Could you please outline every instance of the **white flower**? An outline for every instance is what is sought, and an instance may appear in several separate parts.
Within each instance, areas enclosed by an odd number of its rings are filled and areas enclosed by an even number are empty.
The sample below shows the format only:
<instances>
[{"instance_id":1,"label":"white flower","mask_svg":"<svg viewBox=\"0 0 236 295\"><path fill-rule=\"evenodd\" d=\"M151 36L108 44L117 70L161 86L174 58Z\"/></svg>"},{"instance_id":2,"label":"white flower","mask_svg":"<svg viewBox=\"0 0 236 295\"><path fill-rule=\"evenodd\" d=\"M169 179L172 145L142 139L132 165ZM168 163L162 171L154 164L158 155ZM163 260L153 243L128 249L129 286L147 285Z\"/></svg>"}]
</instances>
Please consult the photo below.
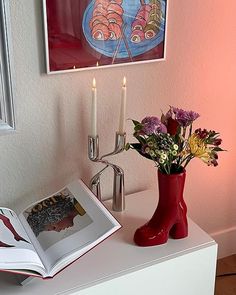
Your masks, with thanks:
<instances>
[{"instance_id":1,"label":"white flower","mask_svg":"<svg viewBox=\"0 0 236 295\"><path fill-rule=\"evenodd\" d=\"M148 146L151 147L153 147L154 144L151 140L149 143L148 141Z\"/></svg>"},{"instance_id":2,"label":"white flower","mask_svg":"<svg viewBox=\"0 0 236 295\"><path fill-rule=\"evenodd\" d=\"M162 160L163 158L163 160L167 159L167 155L164 153L163 152L160 156Z\"/></svg>"},{"instance_id":3,"label":"white flower","mask_svg":"<svg viewBox=\"0 0 236 295\"><path fill-rule=\"evenodd\" d=\"M178 145L176 144L173 145L174 150L178 151L176 150L178 150Z\"/></svg>"},{"instance_id":4,"label":"white flower","mask_svg":"<svg viewBox=\"0 0 236 295\"><path fill-rule=\"evenodd\" d=\"M152 150L150 150L149 153L150 156L152 157L156 156L155 152Z\"/></svg>"},{"instance_id":5,"label":"white flower","mask_svg":"<svg viewBox=\"0 0 236 295\"><path fill-rule=\"evenodd\" d=\"M145 148L145 153L149 153L150 152L150 148L148 147Z\"/></svg>"}]
</instances>

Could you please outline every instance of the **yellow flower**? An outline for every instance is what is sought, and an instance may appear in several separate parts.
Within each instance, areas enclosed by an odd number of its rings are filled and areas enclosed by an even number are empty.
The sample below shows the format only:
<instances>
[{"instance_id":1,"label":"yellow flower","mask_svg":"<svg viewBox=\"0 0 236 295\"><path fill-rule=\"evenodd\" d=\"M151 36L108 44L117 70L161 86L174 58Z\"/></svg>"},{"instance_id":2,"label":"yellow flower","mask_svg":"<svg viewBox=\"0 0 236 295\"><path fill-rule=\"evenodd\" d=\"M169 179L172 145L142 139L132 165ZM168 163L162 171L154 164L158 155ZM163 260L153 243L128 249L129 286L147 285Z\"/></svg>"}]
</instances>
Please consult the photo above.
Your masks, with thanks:
<instances>
[{"instance_id":1,"label":"yellow flower","mask_svg":"<svg viewBox=\"0 0 236 295\"><path fill-rule=\"evenodd\" d=\"M199 158L204 162L208 164L209 163L211 159L210 157L211 151L204 142L201 138L200 139L196 133L194 133L189 137L188 142L190 150L190 153L194 156Z\"/></svg>"}]
</instances>

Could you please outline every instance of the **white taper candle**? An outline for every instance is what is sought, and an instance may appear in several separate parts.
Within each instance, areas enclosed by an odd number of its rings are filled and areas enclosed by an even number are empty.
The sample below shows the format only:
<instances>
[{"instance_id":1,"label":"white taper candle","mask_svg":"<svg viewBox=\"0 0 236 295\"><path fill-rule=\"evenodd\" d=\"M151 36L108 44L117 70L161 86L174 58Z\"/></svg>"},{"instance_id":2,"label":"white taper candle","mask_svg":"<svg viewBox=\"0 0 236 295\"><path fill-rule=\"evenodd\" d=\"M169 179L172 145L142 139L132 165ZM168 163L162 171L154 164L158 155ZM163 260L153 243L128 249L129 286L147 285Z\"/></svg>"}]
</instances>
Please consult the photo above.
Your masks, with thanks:
<instances>
[{"instance_id":1,"label":"white taper candle","mask_svg":"<svg viewBox=\"0 0 236 295\"><path fill-rule=\"evenodd\" d=\"M97 93L96 82L95 78L93 78L92 91L92 96L91 113L91 125L90 136L95 137L97 136Z\"/></svg>"},{"instance_id":2,"label":"white taper candle","mask_svg":"<svg viewBox=\"0 0 236 295\"><path fill-rule=\"evenodd\" d=\"M126 81L126 77L124 77L123 80L122 92L121 99L120 115L119 126L118 132L119 134L123 134L125 133L125 129L126 113L126 103L127 97L126 99L127 94Z\"/></svg>"}]
</instances>

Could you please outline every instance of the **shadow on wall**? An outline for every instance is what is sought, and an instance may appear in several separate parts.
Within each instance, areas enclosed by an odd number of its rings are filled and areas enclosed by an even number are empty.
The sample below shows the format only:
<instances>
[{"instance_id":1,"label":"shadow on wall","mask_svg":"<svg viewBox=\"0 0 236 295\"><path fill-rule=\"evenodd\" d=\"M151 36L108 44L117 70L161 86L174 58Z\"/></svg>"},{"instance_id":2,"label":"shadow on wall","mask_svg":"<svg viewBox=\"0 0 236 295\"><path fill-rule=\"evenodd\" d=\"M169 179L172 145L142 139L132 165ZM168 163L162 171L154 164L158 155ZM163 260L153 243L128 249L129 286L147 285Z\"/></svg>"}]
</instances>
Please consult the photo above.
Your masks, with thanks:
<instances>
[{"instance_id":1,"label":"shadow on wall","mask_svg":"<svg viewBox=\"0 0 236 295\"><path fill-rule=\"evenodd\" d=\"M77 101L76 106L72 103L68 108L68 102L66 106L64 97L59 96L57 102L57 110L55 113L55 122L57 122L55 129L55 144L54 165L55 165L54 169L58 179L64 183L65 179L69 181L72 177L81 178L84 180L91 176L92 174L91 168L88 164L87 147L87 135L86 112L84 108L84 99L80 98ZM75 114L69 113L71 112L75 112ZM75 121L71 119L76 118Z\"/></svg>"}]
</instances>

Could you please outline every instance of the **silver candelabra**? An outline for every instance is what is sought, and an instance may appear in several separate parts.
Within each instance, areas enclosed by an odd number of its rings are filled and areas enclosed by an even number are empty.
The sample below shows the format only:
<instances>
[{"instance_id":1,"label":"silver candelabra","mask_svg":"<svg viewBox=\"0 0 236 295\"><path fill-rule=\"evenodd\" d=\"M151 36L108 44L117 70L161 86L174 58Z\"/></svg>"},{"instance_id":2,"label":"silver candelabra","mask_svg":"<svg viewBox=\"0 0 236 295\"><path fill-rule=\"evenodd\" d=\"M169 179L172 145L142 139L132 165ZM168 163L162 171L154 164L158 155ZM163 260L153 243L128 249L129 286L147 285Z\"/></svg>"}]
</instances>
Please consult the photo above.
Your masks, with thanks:
<instances>
[{"instance_id":1,"label":"silver candelabra","mask_svg":"<svg viewBox=\"0 0 236 295\"><path fill-rule=\"evenodd\" d=\"M125 209L124 188L124 172L122 168L110 162L105 159L106 157L115 155L124 151L126 134L122 134L116 133L115 140L115 146L113 151L100 157L99 156L99 136L94 136L96 137L90 136L88 138L88 156L91 161L96 162L102 163L106 166L93 176L90 182L90 188L100 201L102 200L101 193L101 187L100 178L102 174L107 168L111 167L114 171L113 192L113 198L112 209L115 211L122 211Z\"/></svg>"}]
</instances>

